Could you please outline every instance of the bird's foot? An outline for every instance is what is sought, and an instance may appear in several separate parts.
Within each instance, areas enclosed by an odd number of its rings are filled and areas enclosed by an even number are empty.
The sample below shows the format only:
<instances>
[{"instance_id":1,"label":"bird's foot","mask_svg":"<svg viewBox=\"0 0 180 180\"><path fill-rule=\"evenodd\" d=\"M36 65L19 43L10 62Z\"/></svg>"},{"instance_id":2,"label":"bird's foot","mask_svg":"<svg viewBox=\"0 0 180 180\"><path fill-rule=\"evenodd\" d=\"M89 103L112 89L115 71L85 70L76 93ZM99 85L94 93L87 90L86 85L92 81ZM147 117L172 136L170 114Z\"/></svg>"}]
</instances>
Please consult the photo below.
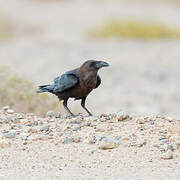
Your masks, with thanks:
<instances>
[{"instance_id":1,"label":"bird's foot","mask_svg":"<svg viewBox=\"0 0 180 180\"><path fill-rule=\"evenodd\" d=\"M74 118L82 116L82 114L80 113L76 114L78 115L71 114L66 117L68 118Z\"/></svg>"},{"instance_id":2,"label":"bird's foot","mask_svg":"<svg viewBox=\"0 0 180 180\"><path fill-rule=\"evenodd\" d=\"M89 112L88 115L90 116L94 116Z\"/></svg>"}]
</instances>

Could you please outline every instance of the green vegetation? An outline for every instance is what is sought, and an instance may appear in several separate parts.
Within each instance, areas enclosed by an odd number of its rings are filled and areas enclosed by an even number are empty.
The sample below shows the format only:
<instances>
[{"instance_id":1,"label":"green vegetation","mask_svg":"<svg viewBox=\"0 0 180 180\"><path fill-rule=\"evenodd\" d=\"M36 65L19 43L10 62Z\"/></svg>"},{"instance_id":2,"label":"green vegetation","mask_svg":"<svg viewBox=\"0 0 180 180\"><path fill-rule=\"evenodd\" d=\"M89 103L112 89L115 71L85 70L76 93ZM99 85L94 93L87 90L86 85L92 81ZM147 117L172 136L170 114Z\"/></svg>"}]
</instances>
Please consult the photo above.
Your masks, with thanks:
<instances>
[{"instance_id":1,"label":"green vegetation","mask_svg":"<svg viewBox=\"0 0 180 180\"><path fill-rule=\"evenodd\" d=\"M7 22L0 16L0 39L7 39L12 37L12 32L11 34L10 28Z\"/></svg>"},{"instance_id":2,"label":"green vegetation","mask_svg":"<svg viewBox=\"0 0 180 180\"><path fill-rule=\"evenodd\" d=\"M5 67L0 67L0 107L7 105L8 105L12 108L18 112L32 112L38 115L43 115L49 110L60 110L60 106L59 102L55 96L46 94L38 94L36 93L37 89L32 82L31 82L20 77L19 77L10 71L9 68Z\"/></svg>"},{"instance_id":3,"label":"green vegetation","mask_svg":"<svg viewBox=\"0 0 180 180\"><path fill-rule=\"evenodd\" d=\"M146 23L128 20L127 21L113 20L104 24L97 29L92 30L88 31L88 36L93 37L100 37L104 38L115 37L119 37L129 39L133 38L142 39L153 39L172 38L180 38L180 29L171 29L163 25L156 23Z\"/></svg>"}]
</instances>

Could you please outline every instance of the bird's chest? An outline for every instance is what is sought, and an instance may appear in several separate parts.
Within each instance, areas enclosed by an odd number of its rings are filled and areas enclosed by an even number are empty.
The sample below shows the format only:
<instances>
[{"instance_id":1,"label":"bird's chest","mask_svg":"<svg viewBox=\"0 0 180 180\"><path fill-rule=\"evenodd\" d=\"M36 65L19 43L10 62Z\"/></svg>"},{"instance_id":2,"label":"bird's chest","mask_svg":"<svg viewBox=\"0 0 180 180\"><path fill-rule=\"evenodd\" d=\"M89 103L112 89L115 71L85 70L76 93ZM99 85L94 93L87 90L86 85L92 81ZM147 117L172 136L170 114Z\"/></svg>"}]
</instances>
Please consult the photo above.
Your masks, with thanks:
<instances>
[{"instance_id":1,"label":"bird's chest","mask_svg":"<svg viewBox=\"0 0 180 180\"><path fill-rule=\"evenodd\" d=\"M97 82L97 76L90 76L92 77L86 76L82 76L84 77L80 79L80 84L83 89L87 89L89 91L93 90L96 86Z\"/></svg>"}]
</instances>

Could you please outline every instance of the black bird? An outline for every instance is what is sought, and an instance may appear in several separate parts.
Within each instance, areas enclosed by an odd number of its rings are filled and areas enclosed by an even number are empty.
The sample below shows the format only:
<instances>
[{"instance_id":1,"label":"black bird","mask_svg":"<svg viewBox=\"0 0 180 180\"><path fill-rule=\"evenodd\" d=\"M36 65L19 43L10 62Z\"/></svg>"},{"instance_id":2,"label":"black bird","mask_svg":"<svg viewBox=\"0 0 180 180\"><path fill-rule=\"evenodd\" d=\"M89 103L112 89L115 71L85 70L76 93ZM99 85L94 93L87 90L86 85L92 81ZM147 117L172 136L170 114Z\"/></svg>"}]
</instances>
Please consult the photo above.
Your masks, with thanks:
<instances>
[{"instance_id":1,"label":"black bird","mask_svg":"<svg viewBox=\"0 0 180 180\"><path fill-rule=\"evenodd\" d=\"M97 88L101 83L101 79L99 75L98 76L98 71L100 68L109 66L110 65L106 62L102 61L89 60L85 62L78 68L70 71L69 71L64 74L60 76L55 78L53 84L40 86L38 92L37 90L38 93L49 92L56 95L59 99L60 101L63 100L63 103L64 107L71 116L75 116L69 109L67 106L67 102L69 98L75 98L75 100L81 100L81 105L87 112L91 117L92 115L86 107L85 104L86 99L89 94L92 90Z\"/></svg>"}]
</instances>

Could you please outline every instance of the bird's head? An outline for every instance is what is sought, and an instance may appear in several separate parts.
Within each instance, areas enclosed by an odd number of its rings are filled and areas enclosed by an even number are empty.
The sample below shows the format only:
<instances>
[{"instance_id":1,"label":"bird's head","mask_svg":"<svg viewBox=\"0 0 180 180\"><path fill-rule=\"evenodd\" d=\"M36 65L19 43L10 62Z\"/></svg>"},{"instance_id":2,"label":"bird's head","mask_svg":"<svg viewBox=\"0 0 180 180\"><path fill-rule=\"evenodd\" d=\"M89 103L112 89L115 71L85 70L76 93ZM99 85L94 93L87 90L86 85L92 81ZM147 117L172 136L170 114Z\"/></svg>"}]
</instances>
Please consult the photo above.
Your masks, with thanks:
<instances>
[{"instance_id":1,"label":"bird's head","mask_svg":"<svg viewBox=\"0 0 180 180\"><path fill-rule=\"evenodd\" d=\"M81 67L82 67L90 71L97 71L101 68L103 67L107 67L110 65L106 62L102 61L91 60L89 60L85 62Z\"/></svg>"}]
</instances>

